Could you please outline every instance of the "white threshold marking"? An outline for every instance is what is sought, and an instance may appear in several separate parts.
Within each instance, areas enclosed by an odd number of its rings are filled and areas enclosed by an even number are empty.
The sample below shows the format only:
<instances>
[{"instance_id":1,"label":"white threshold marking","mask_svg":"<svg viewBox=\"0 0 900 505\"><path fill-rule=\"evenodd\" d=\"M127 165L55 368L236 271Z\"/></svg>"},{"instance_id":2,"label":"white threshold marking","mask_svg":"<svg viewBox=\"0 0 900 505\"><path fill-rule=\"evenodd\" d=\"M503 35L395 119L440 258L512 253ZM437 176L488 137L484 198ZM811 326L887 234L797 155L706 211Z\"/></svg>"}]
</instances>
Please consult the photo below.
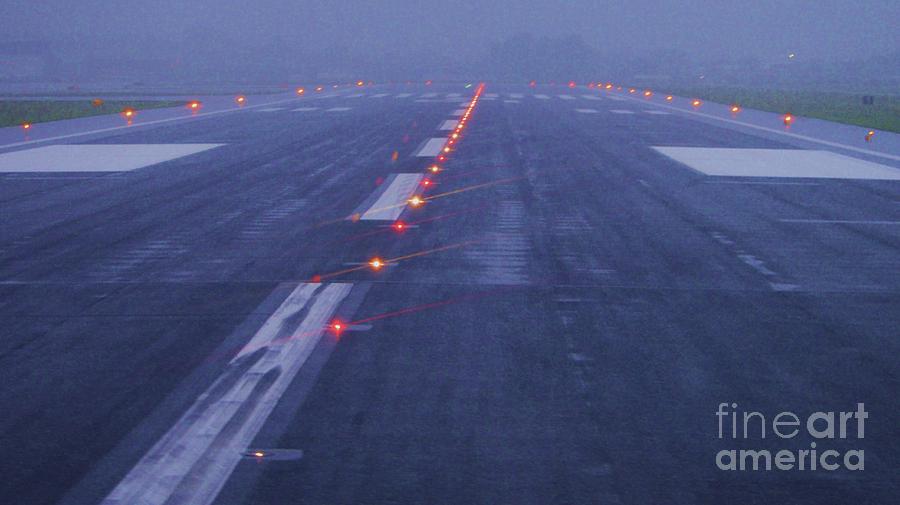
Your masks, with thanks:
<instances>
[{"instance_id":1,"label":"white threshold marking","mask_svg":"<svg viewBox=\"0 0 900 505\"><path fill-rule=\"evenodd\" d=\"M348 111L352 109L349 107L335 107L325 110L328 112L337 112Z\"/></svg>"},{"instance_id":2,"label":"white threshold marking","mask_svg":"<svg viewBox=\"0 0 900 505\"><path fill-rule=\"evenodd\" d=\"M301 108L297 108L293 109L293 111L298 112L303 112L314 111L320 109L317 107L299 107Z\"/></svg>"},{"instance_id":3,"label":"white threshold marking","mask_svg":"<svg viewBox=\"0 0 900 505\"><path fill-rule=\"evenodd\" d=\"M417 157L432 157L438 155L444 147L446 140L443 136L438 138L432 138L426 141L418 151L413 155Z\"/></svg>"},{"instance_id":4,"label":"white threshold marking","mask_svg":"<svg viewBox=\"0 0 900 505\"><path fill-rule=\"evenodd\" d=\"M390 184L384 191L378 199L373 203L371 207L361 214L360 220L373 220L394 221L400 216L407 205L407 200L414 195L423 177L421 174L395 174Z\"/></svg>"},{"instance_id":5,"label":"white threshold marking","mask_svg":"<svg viewBox=\"0 0 900 505\"><path fill-rule=\"evenodd\" d=\"M762 177L857 179L890 180L900 180L900 169L839 154L831 151L795 149L724 148L680 147L654 146L654 150L703 174L717 176Z\"/></svg>"},{"instance_id":6,"label":"white threshold marking","mask_svg":"<svg viewBox=\"0 0 900 505\"><path fill-rule=\"evenodd\" d=\"M900 156L861 148L849 145L785 131L781 129L771 128L752 124L732 119L725 118L697 111L681 109L674 106L656 103L653 103L654 106L707 118L736 125L786 136L823 145L829 146L893 160L900 161ZM609 98L621 101L626 100L624 98L609 96Z\"/></svg>"},{"instance_id":7,"label":"white threshold marking","mask_svg":"<svg viewBox=\"0 0 900 505\"><path fill-rule=\"evenodd\" d=\"M634 114L634 111L628 110L617 109L613 109L609 112L616 114Z\"/></svg>"},{"instance_id":8,"label":"white threshold marking","mask_svg":"<svg viewBox=\"0 0 900 505\"><path fill-rule=\"evenodd\" d=\"M451 119L452 120L447 120L443 121L439 127L439 130L445 131L454 130L457 126L459 121L455 120Z\"/></svg>"},{"instance_id":9,"label":"white threshold marking","mask_svg":"<svg viewBox=\"0 0 900 505\"><path fill-rule=\"evenodd\" d=\"M222 146L222 144L59 144L0 154L0 173L17 172L117 172L128 171L168 161Z\"/></svg>"},{"instance_id":10,"label":"white threshold marking","mask_svg":"<svg viewBox=\"0 0 900 505\"><path fill-rule=\"evenodd\" d=\"M103 505L207 505L213 502L274 408L320 340L336 308L351 291L352 283L327 284L299 284L245 346L229 363L225 371L194 403L176 423L141 459L103 501ZM235 378L228 372L239 373L245 361L258 351L263 353L252 365ZM308 306L308 312L297 326L288 323L301 312Z\"/></svg>"},{"instance_id":11,"label":"white threshold marking","mask_svg":"<svg viewBox=\"0 0 900 505\"><path fill-rule=\"evenodd\" d=\"M558 95L560 99L569 100L574 100L575 98L574 96L570 95L562 94L564 95Z\"/></svg>"},{"instance_id":12,"label":"white threshold marking","mask_svg":"<svg viewBox=\"0 0 900 505\"><path fill-rule=\"evenodd\" d=\"M541 99L546 100L551 98L548 95L544 94L535 94L534 97L538 99Z\"/></svg>"},{"instance_id":13,"label":"white threshold marking","mask_svg":"<svg viewBox=\"0 0 900 505\"><path fill-rule=\"evenodd\" d=\"M900 225L900 221L876 220L837 220L815 219L779 219L779 222L805 224L849 224L872 225Z\"/></svg>"},{"instance_id":14,"label":"white threshold marking","mask_svg":"<svg viewBox=\"0 0 900 505\"><path fill-rule=\"evenodd\" d=\"M599 112L595 109L589 108L579 108L574 110L576 110L576 112L583 113L595 113Z\"/></svg>"}]
</instances>

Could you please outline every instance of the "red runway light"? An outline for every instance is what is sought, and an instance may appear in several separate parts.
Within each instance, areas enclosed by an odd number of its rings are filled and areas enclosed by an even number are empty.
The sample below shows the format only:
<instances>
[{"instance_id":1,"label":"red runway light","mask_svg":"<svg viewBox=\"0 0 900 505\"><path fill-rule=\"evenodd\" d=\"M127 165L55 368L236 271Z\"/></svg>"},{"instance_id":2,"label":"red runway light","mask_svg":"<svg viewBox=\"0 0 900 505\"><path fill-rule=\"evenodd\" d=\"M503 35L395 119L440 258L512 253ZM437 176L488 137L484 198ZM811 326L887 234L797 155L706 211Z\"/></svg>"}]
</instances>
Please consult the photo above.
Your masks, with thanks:
<instances>
[{"instance_id":1,"label":"red runway light","mask_svg":"<svg viewBox=\"0 0 900 505\"><path fill-rule=\"evenodd\" d=\"M393 229L398 232L402 232L406 230L407 229L407 225L402 221L396 221L393 225Z\"/></svg>"},{"instance_id":2,"label":"red runway light","mask_svg":"<svg viewBox=\"0 0 900 505\"><path fill-rule=\"evenodd\" d=\"M433 173L437 173L441 170L439 166L437 165L431 165L428 169L429 171Z\"/></svg>"},{"instance_id":3,"label":"red runway light","mask_svg":"<svg viewBox=\"0 0 900 505\"><path fill-rule=\"evenodd\" d=\"M194 100L195 101L190 101L187 106L189 109L196 112L197 111L202 107L202 105L200 101Z\"/></svg>"},{"instance_id":4,"label":"red runway light","mask_svg":"<svg viewBox=\"0 0 900 505\"><path fill-rule=\"evenodd\" d=\"M328 329L337 335L340 335L346 328L345 324L341 320L335 319L329 325Z\"/></svg>"},{"instance_id":5,"label":"red runway light","mask_svg":"<svg viewBox=\"0 0 900 505\"><path fill-rule=\"evenodd\" d=\"M783 121L786 126L788 126L793 122L794 118L791 114L785 114L783 117Z\"/></svg>"},{"instance_id":6,"label":"red runway light","mask_svg":"<svg viewBox=\"0 0 900 505\"><path fill-rule=\"evenodd\" d=\"M439 162L442 162L446 160L446 157L442 155L441 156L437 156L439 157L437 158Z\"/></svg>"},{"instance_id":7,"label":"red runway light","mask_svg":"<svg viewBox=\"0 0 900 505\"><path fill-rule=\"evenodd\" d=\"M576 83L573 81L569 81L568 86L570 88L572 88L576 87Z\"/></svg>"},{"instance_id":8,"label":"red runway light","mask_svg":"<svg viewBox=\"0 0 900 505\"><path fill-rule=\"evenodd\" d=\"M432 183L430 179L425 178L425 179L422 180L421 185L425 187L429 187Z\"/></svg>"}]
</instances>

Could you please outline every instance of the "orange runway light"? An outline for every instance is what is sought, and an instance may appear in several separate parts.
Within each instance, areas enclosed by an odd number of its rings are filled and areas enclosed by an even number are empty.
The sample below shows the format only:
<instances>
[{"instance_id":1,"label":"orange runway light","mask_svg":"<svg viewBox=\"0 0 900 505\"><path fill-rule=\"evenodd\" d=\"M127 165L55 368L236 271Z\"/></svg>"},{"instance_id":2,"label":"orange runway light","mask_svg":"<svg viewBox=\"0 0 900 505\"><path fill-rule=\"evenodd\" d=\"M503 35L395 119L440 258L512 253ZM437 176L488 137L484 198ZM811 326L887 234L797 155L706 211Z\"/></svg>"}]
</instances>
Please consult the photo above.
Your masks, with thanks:
<instances>
[{"instance_id":1,"label":"orange runway light","mask_svg":"<svg viewBox=\"0 0 900 505\"><path fill-rule=\"evenodd\" d=\"M867 142L871 142L872 139L875 134L875 131L873 130L869 130L865 136L865 141Z\"/></svg>"},{"instance_id":2,"label":"orange runway light","mask_svg":"<svg viewBox=\"0 0 900 505\"><path fill-rule=\"evenodd\" d=\"M427 169L431 172L434 173L438 173L441 169L438 165L432 165Z\"/></svg>"},{"instance_id":3,"label":"orange runway light","mask_svg":"<svg viewBox=\"0 0 900 505\"><path fill-rule=\"evenodd\" d=\"M459 136L459 134L457 133L453 133L451 136L452 139L457 139Z\"/></svg>"},{"instance_id":4,"label":"orange runway light","mask_svg":"<svg viewBox=\"0 0 900 505\"><path fill-rule=\"evenodd\" d=\"M201 102L196 100L192 101L191 101L187 104L187 108L194 112L198 111L202 106Z\"/></svg>"},{"instance_id":5,"label":"orange runway light","mask_svg":"<svg viewBox=\"0 0 900 505\"><path fill-rule=\"evenodd\" d=\"M296 89L296 94L298 95L302 95L305 93L305 89L301 87L300 87Z\"/></svg>"},{"instance_id":6,"label":"orange runway light","mask_svg":"<svg viewBox=\"0 0 900 505\"><path fill-rule=\"evenodd\" d=\"M262 451L256 451L252 453L253 456L257 458L262 458L266 456L266 453Z\"/></svg>"},{"instance_id":7,"label":"orange runway light","mask_svg":"<svg viewBox=\"0 0 900 505\"><path fill-rule=\"evenodd\" d=\"M741 110L740 106L739 106L735 104L731 106L730 110L732 114L738 114Z\"/></svg>"},{"instance_id":8,"label":"orange runway light","mask_svg":"<svg viewBox=\"0 0 900 505\"><path fill-rule=\"evenodd\" d=\"M360 87L362 87L364 84L364 82L362 81L357 81L356 85Z\"/></svg>"},{"instance_id":9,"label":"orange runway light","mask_svg":"<svg viewBox=\"0 0 900 505\"><path fill-rule=\"evenodd\" d=\"M320 92L323 91L324 87L322 86L317 86L315 89L316 92Z\"/></svg>"},{"instance_id":10,"label":"orange runway light","mask_svg":"<svg viewBox=\"0 0 900 505\"><path fill-rule=\"evenodd\" d=\"M568 83L568 87L570 88L574 88L576 87L576 83L573 81L569 81Z\"/></svg>"},{"instance_id":11,"label":"orange runway light","mask_svg":"<svg viewBox=\"0 0 900 505\"><path fill-rule=\"evenodd\" d=\"M377 271L384 267L385 265L385 261L377 257L375 257L368 262L368 264L372 270Z\"/></svg>"},{"instance_id":12,"label":"orange runway light","mask_svg":"<svg viewBox=\"0 0 900 505\"><path fill-rule=\"evenodd\" d=\"M419 207L424 204L424 199L417 195L415 195L408 200L408 204L412 207L415 208Z\"/></svg>"},{"instance_id":13,"label":"orange runway light","mask_svg":"<svg viewBox=\"0 0 900 505\"><path fill-rule=\"evenodd\" d=\"M529 82L529 86L531 87L535 87L536 85L536 81L533 80Z\"/></svg>"},{"instance_id":14,"label":"orange runway light","mask_svg":"<svg viewBox=\"0 0 900 505\"><path fill-rule=\"evenodd\" d=\"M783 116L783 122L786 126L790 126L794 120L794 117L789 113Z\"/></svg>"},{"instance_id":15,"label":"orange runway light","mask_svg":"<svg viewBox=\"0 0 900 505\"><path fill-rule=\"evenodd\" d=\"M627 91L631 94L632 94L636 93L636 89L635 88L631 88Z\"/></svg>"},{"instance_id":16,"label":"orange runway light","mask_svg":"<svg viewBox=\"0 0 900 505\"><path fill-rule=\"evenodd\" d=\"M673 96L672 95L668 95L667 97L666 95L666 101L672 102L671 101L673 100Z\"/></svg>"},{"instance_id":17,"label":"orange runway light","mask_svg":"<svg viewBox=\"0 0 900 505\"><path fill-rule=\"evenodd\" d=\"M652 96L653 92L649 90L645 90L647 91L644 91L643 95L648 98Z\"/></svg>"},{"instance_id":18,"label":"orange runway light","mask_svg":"<svg viewBox=\"0 0 900 505\"><path fill-rule=\"evenodd\" d=\"M702 101L698 99L693 99L691 105L696 108L701 106L702 105Z\"/></svg>"},{"instance_id":19,"label":"orange runway light","mask_svg":"<svg viewBox=\"0 0 900 505\"><path fill-rule=\"evenodd\" d=\"M612 89L613 87L614 86L610 83L607 83L605 87L605 89Z\"/></svg>"},{"instance_id":20,"label":"orange runway light","mask_svg":"<svg viewBox=\"0 0 900 505\"><path fill-rule=\"evenodd\" d=\"M243 106L246 100L245 96L241 95L238 95L235 99L236 103Z\"/></svg>"},{"instance_id":21,"label":"orange runway light","mask_svg":"<svg viewBox=\"0 0 900 505\"><path fill-rule=\"evenodd\" d=\"M92 100L92 106L97 107L99 107L103 105L104 101L101 99L97 98Z\"/></svg>"},{"instance_id":22,"label":"orange runway light","mask_svg":"<svg viewBox=\"0 0 900 505\"><path fill-rule=\"evenodd\" d=\"M32 128L32 124L28 122L23 122L22 125L23 130L29 130Z\"/></svg>"},{"instance_id":23,"label":"orange runway light","mask_svg":"<svg viewBox=\"0 0 900 505\"><path fill-rule=\"evenodd\" d=\"M121 115L125 118L127 119L131 119L134 117L135 113L134 109L130 108L125 108L121 111Z\"/></svg>"}]
</instances>

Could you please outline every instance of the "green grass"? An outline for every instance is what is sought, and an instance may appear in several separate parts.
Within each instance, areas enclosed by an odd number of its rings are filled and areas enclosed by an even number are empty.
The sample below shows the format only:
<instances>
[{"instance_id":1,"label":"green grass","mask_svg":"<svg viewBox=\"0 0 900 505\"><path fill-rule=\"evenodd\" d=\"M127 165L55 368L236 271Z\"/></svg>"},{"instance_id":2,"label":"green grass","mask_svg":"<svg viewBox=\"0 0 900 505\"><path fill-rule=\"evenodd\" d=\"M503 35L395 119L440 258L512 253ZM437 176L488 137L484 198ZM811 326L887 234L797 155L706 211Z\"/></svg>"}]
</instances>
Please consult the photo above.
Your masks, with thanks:
<instances>
[{"instance_id":1,"label":"green grass","mask_svg":"<svg viewBox=\"0 0 900 505\"><path fill-rule=\"evenodd\" d=\"M764 90L722 87L690 87L665 91L678 95L726 104L735 103L743 107L779 113L790 113L800 116L811 117L887 131L900 132L900 95L875 95L875 105L862 105L862 94L783 90Z\"/></svg>"},{"instance_id":2,"label":"green grass","mask_svg":"<svg viewBox=\"0 0 900 505\"><path fill-rule=\"evenodd\" d=\"M90 116L120 113L124 108L129 107L140 113L140 110L156 108L173 107L184 105L184 101L107 101L99 106L94 106L90 100L41 100L29 101L9 100L0 102L0 127L20 125L25 122L36 123Z\"/></svg>"}]
</instances>

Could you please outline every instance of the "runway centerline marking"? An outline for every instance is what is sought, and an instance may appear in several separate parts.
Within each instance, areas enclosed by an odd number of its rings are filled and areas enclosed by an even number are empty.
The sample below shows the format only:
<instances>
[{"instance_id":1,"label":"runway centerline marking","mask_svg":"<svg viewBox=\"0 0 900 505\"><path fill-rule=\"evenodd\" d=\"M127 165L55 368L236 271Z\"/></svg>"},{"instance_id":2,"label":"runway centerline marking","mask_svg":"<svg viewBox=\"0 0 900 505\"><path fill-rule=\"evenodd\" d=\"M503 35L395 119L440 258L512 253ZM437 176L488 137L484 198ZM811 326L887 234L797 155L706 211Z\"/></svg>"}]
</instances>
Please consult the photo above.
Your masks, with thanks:
<instances>
[{"instance_id":1,"label":"runway centerline marking","mask_svg":"<svg viewBox=\"0 0 900 505\"><path fill-rule=\"evenodd\" d=\"M634 114L634 111L629 110L617 109L611 109L613 110L608 111L615 114Z\"/></svg>"},{"instance_id":2,"label":"runway centerline marking","mask_svg":"<svg viewBox=\"0 0 900 505\"><path fill-rule=\"evenodd\" d=\"M458 120L444 120L439 127L439 130L445 131L454 130L458 124Z\"/></svg>"},{"instance_id":3,"label":"runway centerline marking","mask_svg":"<svg viewBox=\"0 0 900 505\"><path fill-rule=\"evenodd\" d=\"M405 209L408 201L415 193L424 175L419 174L402 173L400 174L391 174L383 185L383 189L379 187L380 195L366 210L356 210L360 220L373 220L396 221Z\"/></svg>"},{"instance_id":4,"label":"runway centerline marking","mask_svg":"<svg viewBox=\"0 0 900 505\"><path fill-rule=\"evenodd\" d=\"M228 365L223 373L141 459L103 501L103 505L139 504L144 505L207 505L213 502L274 408L319 342L338 305L350 294L352 283L321 284L303 283L298 285ZM308 306L308 312L298 324L290 322L302 313Z\"/></svg>"},{"instance_id":5,"label":"runway centerline marking","mask_svg":"<svg viewBox=\"0 0 900 505\"><path fill-rule=\"evenodd\" d=\"M574 110L576 110L576 112L583 113L597 113L599 112L595 109L587 108L579 108Z\"/></svg>"},{"instance_id":6,"label":"runway centerline marking","mask_svg":"<svg viewBox=\"0 0 900 505\"><path fill-rule=\"evenodd\" d=\"M439 154L443 148L446 142L446 138L442 137L428 139L413 156L419 157L433 157Z\"/></svg>"}]
</instances>

